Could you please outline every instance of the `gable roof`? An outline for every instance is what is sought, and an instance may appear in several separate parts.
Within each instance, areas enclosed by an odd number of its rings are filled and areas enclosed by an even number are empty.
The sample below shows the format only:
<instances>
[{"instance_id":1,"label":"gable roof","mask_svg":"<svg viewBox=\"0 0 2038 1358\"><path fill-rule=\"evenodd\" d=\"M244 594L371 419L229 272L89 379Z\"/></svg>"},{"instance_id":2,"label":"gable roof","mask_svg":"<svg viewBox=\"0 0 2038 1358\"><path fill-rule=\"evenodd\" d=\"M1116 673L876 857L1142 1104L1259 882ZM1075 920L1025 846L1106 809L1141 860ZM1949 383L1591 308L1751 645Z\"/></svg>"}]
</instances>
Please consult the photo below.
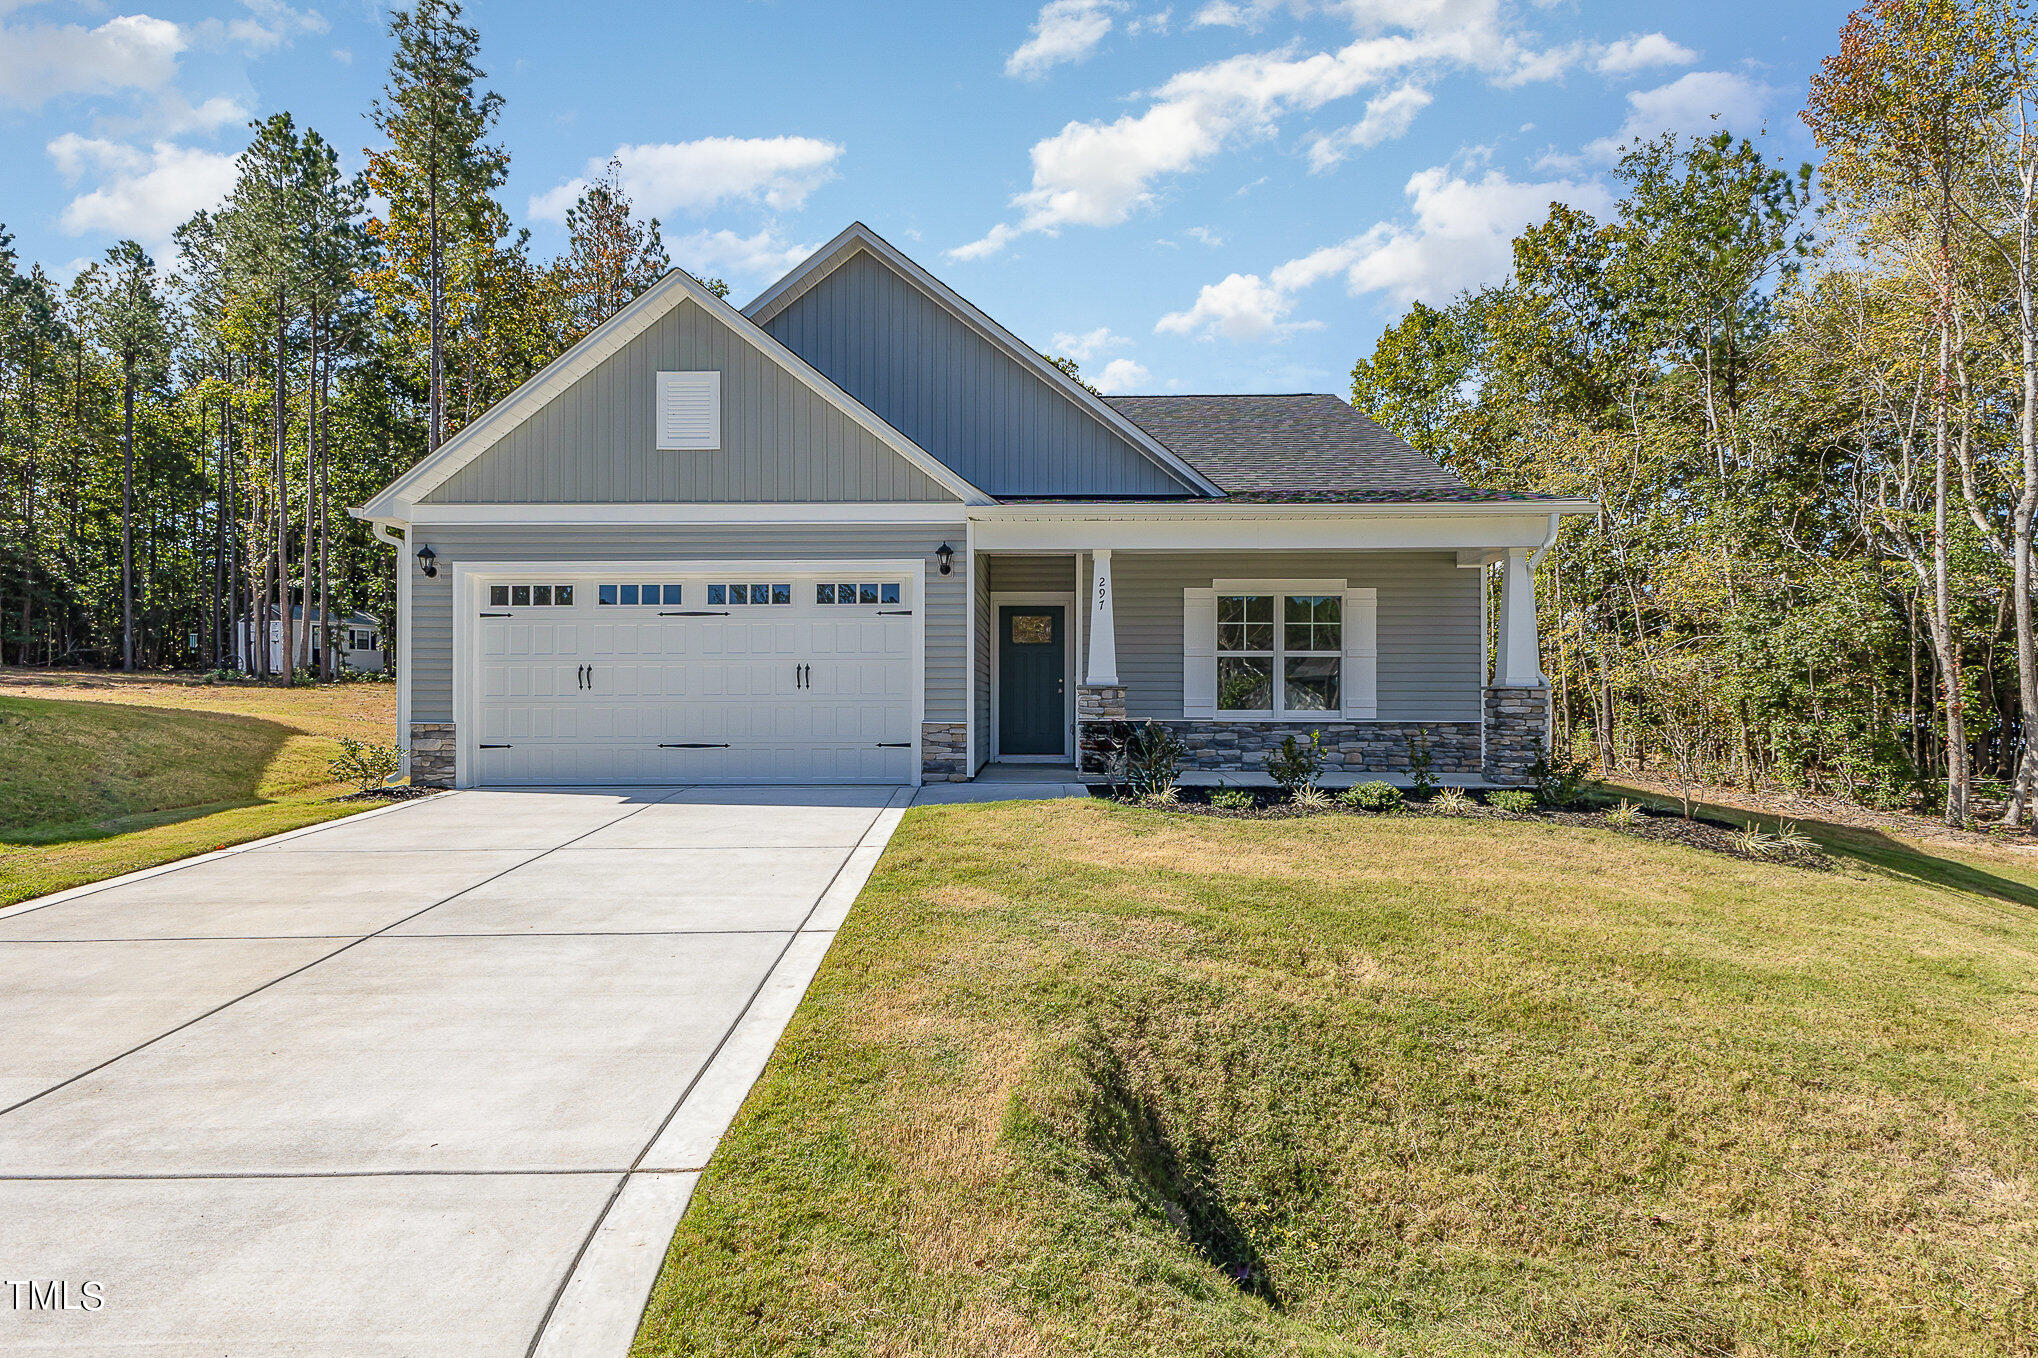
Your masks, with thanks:
<instances>
[{"instance_id":1,"label":"gable roof","mask_svg":"<svg viewBox=\"0 0 2038 1358\"><path fill-rule=\"evenodd\" d=\"M1189 493L1212 496L1222 493L1219 487L1173 449L1055 366L1039 353L860 222L854 222L745 307L744 314L762 328L829 275L861 253L869 253L998 350L1022 366L1049 388L1160 466Z\"/></svg>"},{"instance_id":2,"label":"gable roof","mask_svg":"<svg viewBox=\"0 0 2038 1358\"><path fill-rule=\"evenodd\" d=\"M1104 398L1116 409L1189 461L1234 499L1286 502L1485 502L1497 500L1541 501L1550 497L1475 488L1334 395L1305 393L1274 395L1135 395Z\"/></svg>"},{"instance_id":3,"label":"gable roof","mask_svg":"<svg viewBox=\"0 0 2038 1358\"><path fill-rule=\"evenodd\" d=\"M555 397L651 327L662 316L689 299L966 504L990 504L993 499L872 412L684 270L676 268L530 378L352 513L361 519L407 519L408 508L489 449Z\"/></svg>"}]
</instances>

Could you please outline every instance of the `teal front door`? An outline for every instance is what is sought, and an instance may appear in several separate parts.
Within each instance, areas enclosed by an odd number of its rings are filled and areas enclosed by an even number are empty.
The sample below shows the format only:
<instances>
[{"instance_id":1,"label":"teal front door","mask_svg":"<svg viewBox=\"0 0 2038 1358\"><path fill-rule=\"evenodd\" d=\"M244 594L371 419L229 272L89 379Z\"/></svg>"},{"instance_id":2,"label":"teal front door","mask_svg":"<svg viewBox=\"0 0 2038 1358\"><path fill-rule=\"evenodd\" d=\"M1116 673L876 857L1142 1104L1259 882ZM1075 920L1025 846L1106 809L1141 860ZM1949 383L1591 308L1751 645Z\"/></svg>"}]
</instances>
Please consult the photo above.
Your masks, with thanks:
<instances>
[{"instance_id":1,"label":"teal front door","mask_svg":"<svg viewBox=\"0 0 2038 1358\"><path fill-rule=\"evenodd\" d=\"M1029 605L1003 605L998 609L999 721L999 754L1007 756L1063 756L1067 755L1065 718L1066 612L1063 606Z\"/></svg>"}]
</instances>

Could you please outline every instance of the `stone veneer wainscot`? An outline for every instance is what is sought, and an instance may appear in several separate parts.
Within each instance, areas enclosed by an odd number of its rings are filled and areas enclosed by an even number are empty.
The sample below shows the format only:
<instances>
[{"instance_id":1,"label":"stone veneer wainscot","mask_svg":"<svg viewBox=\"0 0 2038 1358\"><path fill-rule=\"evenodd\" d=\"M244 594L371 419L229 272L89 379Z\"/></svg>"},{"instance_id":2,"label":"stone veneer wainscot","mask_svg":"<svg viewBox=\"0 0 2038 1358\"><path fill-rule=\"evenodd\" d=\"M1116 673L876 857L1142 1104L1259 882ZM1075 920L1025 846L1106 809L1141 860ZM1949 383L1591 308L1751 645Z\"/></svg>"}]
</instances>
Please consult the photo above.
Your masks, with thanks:
<instances>
[{"instance_id":1,"label":"stone veneer wainscot","mask_svg":"<svg viewBox=\"0 0 2038 1358\"><path fill-rule=\"evenodd\" d=\"M409 772L411 785L419 787L448 788L454 787L456 753L455 726L451 723L412 722L410 726L409 755Z\"/></svg>"},{"instance_id":2,"label":"stone veneer wainscot","mask_svg":"<svg viewBox=\"0 0 2038 1358\"><path fill-rule=\"evenodd\" d=\"M967 726L963 723L923 722L921 730L922 778L928 781L964 781L969 780Z\"/></svg>"}]
</instances>

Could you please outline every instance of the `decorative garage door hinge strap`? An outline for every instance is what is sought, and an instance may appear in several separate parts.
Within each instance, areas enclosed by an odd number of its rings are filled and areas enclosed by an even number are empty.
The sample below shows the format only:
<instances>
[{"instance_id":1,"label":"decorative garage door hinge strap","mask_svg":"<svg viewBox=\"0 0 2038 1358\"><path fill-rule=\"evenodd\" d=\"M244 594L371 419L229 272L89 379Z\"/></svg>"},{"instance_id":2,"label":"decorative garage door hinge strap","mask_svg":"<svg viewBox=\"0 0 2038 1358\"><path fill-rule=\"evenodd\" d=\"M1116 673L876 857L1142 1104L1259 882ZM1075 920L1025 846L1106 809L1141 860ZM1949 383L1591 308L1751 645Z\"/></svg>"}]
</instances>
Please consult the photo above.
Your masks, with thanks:
<instances>
[{"instance_id":1,"label":"decorative garage door hinge strap","mask_svg":"<svg viewBox=\"0 0 2038 1358\"><path fill-rule=\"evenodd\" d=\"M482 612L479 616L485 618L511 617L514 614L507 612Z\"/></svg>"},{"instance_id":2,"label":"decorative garage door hinge strap","mask_svg":"<svg viewBox=\"0 0 2038 1358\"><path fill-rule=\"evenodd\" d=\"M911 742L879 742L876 747L881 748L911 748Z\"/></svg>"},{"instance_id":3,"label":"decorative garage door hinge strap","mask_svg":"<svg viewBox=\"0 0 2038 1358\"><path fill-rule=\"evenodd\" d=\"M684 749L730 748L728 743L682 742L678 743L661 743L658 748Z\"/></svg>"},{"instance_id":4,"label":"decorative garage door hinge strap","mask_svg":"<svg viewBox=\"0 0 2038 1358\"><path fill-rule=\"evenodd\" d=\"M908 616L912 614L913 610L909 609L903 609L885 610L881 609L877 611L879 616L901 615Z\"/></svg>"},{"instance_id":5,"label":"decorative garage door hinge strap","mask_svg":"<svg viewBox=\"0 0 2038 1358\"><path fill-rule=\"evenodd\" d=\"M508 744L492 744L484 743L479 745L478 749L506 749L513 747Z\"/></svg>"}]
</instances>

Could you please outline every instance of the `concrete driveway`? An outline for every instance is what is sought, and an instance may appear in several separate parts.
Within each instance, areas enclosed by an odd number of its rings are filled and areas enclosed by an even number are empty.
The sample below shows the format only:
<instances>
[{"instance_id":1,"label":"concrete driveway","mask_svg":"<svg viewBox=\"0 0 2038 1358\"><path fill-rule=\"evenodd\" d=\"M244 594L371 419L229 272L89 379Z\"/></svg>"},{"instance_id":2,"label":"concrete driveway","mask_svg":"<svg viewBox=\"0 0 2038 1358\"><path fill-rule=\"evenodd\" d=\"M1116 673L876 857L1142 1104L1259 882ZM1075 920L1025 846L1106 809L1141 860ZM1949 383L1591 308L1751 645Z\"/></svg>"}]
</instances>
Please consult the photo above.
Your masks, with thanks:
<instances>
[{"instance_id":1,"label":"concrete driveway","mask_svg":"<svg viewBox=\"0 0 2038 1358\"><path fill-rule=\"evenodd\" d=\"M0 1353L621 1355L692 1183L762 1066L911 795L909 789L861 788L460 791L0 911Z\"/></svg>"}]
</instances>

